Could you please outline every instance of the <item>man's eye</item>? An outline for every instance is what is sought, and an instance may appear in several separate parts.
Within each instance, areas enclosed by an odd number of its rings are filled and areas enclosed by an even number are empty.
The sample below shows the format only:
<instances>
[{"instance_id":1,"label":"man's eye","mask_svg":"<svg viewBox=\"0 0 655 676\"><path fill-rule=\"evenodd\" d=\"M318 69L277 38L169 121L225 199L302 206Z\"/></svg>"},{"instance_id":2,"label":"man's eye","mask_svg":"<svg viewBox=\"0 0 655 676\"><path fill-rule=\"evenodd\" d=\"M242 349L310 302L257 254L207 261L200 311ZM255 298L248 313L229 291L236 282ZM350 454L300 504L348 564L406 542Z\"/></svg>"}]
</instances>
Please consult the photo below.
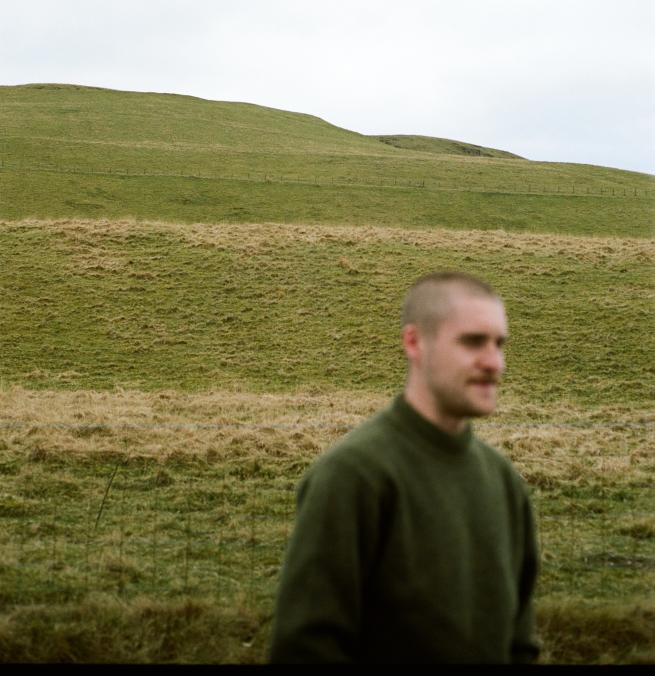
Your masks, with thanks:
<instances>
[{"instance_id":1,"label":"man's eye","mask_svg":"<svg viewBox=\"0 0 655 676\"><path fill-rule=\"evenodd\" d=\"M461 341L465 346L472 347L480 347L484 345L486 341L486 336L471 335L473 336L464 336Z\"/></svg>"}]
</instances>

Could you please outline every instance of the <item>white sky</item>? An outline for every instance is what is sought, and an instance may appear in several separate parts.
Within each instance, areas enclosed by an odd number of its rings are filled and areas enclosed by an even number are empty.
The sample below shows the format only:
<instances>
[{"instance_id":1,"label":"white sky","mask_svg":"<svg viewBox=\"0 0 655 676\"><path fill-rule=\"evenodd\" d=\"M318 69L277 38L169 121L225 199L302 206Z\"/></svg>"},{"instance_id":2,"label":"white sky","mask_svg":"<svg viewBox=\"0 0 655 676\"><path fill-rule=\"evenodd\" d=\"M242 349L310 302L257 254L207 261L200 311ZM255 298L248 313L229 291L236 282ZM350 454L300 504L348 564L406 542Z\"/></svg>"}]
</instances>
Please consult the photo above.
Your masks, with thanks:
<instances>
[{"instance_id":1,"label":"white sky","mask_svg":"<svg viewBox=\"0 0 655 676\"><path fill-rule=\"evenodd\" d=\"M298 0L0 0L0 84L59 82L128 90L182 93L214 100L242 101L316 115L339 126L366 134L419 134L449 138L507 150L531 159L595 164L655 174L655 0Z\"/></svg>"}]
</instances>

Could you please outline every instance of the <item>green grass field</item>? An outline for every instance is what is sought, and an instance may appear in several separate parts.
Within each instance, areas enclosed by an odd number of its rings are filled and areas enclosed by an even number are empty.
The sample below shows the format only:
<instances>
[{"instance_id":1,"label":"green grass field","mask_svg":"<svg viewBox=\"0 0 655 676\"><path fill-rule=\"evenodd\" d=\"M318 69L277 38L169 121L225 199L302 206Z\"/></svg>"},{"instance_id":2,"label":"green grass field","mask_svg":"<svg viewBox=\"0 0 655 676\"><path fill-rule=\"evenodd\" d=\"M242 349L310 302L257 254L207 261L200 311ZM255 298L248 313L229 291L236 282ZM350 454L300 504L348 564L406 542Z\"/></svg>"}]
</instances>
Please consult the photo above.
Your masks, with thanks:
<instances>
[{"instance_id":1,"label":"green grass field","mask_svg":"<svg viewBox=\"0 0 655 676\"><path fill-rule=\"evenodd\" d=\"M399 354L397 313L406 288L422 271L435 268L464 268L488 278L505 297L512 322L507 387L544 402L566 398L580 403L640 403L649 399L655 341L648 328L652 306L652 243L646 239L612 240L442 230L427 232L392 229L285 225L187 226L155 223L66 222L7 224L0 230L0 271L5 309L0 319L1 379L40 388L99 389L128 386L146 390L176 388L192 391L238 384L254 391L278 391L301 385L391 391L402 386L404 364Z\"/></svg>"},{"instance_id":2,"label":"green grass field","mask_svg":"<svg viewBox=\"0 0 655 676\"><path fill-rule=\"evenodd\" d=\"M404 384L404 360L399 344L399 307L407 286L426 270L460 268L487 278L505 299L511 326L499 413L476 424L479 434L510 457L530 485L538 517L542 564L537 601L543 663L652 663L655 659L655 511L653 435L653 177L597 167L552 165L508 157L509 153L442 139L365 137L300 114L179 97L46 85L2 88L0 265L0 660L7 662L259 663L265 661L274 596L286 540L293 525L294 489L306 466L342 434L388 401ZM563 194L565 179L577 190Z\"/></svg>"},{"instance_id":3,"label":"green grass field","mask_svg":"<svg viewBox=\"0 0 655 676\"><path fill-rule=\"evenodd\" d=\"M465 143L411 136L385 137L364 136L329 124L315 117L247 104L216 102L175 95L133 93L62 85L32 85L19 87L0 87L0 218L131 218L177 222L274 222L369 225L419 228L505 229L509 231L643 237L652 235L655 209L655 179L649 175L585 165L526 161L508 153Z\"/></svg>"}]
</instances>

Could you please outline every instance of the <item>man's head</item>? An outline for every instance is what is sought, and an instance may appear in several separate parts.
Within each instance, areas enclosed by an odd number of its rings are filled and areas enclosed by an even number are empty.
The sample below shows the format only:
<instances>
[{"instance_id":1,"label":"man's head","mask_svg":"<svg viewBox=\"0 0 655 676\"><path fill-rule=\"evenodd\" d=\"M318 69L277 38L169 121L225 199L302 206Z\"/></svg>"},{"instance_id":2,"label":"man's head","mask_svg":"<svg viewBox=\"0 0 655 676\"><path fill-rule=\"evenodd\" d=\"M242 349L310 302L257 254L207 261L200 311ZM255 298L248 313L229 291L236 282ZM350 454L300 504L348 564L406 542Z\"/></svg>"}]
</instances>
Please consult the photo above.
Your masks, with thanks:
<instances>
[{"instance_id":1,"label":"man's head","mask_svg":"<svg viewBox=\"0 0 655 676\"><path fill-rule=\"evenodd\" d=\"M503 346L507 336L507 322L502 302L490 286L480 280L462 273L448 272L430 274L418 280L408 292L403 309L403 344L408 360L409 370L405 396L423 415L450 432L460 431L469 417L488 415L495 409L497 385L504 368Z\"/></svg>"}]
</instances>

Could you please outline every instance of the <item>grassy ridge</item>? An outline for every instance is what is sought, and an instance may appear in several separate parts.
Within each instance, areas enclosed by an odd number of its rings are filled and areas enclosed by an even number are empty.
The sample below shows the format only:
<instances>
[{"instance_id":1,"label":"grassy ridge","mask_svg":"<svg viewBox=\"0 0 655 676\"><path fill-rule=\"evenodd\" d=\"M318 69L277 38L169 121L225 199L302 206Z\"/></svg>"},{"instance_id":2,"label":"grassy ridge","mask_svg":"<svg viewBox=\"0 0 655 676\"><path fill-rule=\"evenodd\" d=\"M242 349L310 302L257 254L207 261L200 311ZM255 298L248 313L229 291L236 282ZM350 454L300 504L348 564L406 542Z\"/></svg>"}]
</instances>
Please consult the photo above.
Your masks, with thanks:
<instances>
[{"instance_id":1,"label":"grassy ridge","mask_svg":"<svg viewBox=\"0 0 655 676\"><path fill-rule=\"evenodd\" d=\"M7 219L88 217L135 218L142 220L162 219L182 223L205 222L249 223L254 222L298 222L320 224L380 225L409 228L504 229L508 231L639 237L649 236L653 229L651 201L643 198L632 198L591 196L523 195L461 191L440 191L399 186L314 185L294 182L225 180L180 177L118 176L16 171L0 173L4 198L2 212Z\"/></svg>"},{"instance_id":2,"label":"grassy ridge","mask_svg":"<svg viewBox=\"0 0 655 676\"><path fill-rule=\"evenodd\" d=\"M60 85L0 87L1 218L18 219L29 217L95 217L103 215L184 222L205 221L255 222L264 220L319 223L390 224L408 227L482 227L591 234L595 230L610 235L646 236L653 231L655 185L653 176L592 166L534 162L508 158L500 151L481 149L490 156L473 157L466 154L474 145L420 137L393 137L400 147L331 125L315 117L244 104L206 101L182 96L134 93ZM224 180L200 180L193 177L216 177Z\"/></svg>"},{"instance_id":3,"label":"grassy ridge","mask_svg":"<svg viewBox=\"0 0 655 676\"><path fill-rule=\"evenodd\" d=\"M652 304L654 248L648 240L593 240L444 230L428 233L370 228L275 226L176 226L156 223L65 222L10 224L0 226L0 283L5 308L0 318L1 378L6 382L38 387L109 388L120 385L151 389L172 387L192 390L237 384L256 390L283 390L299 386L342 387L392 391L402 384L404 365L399 356L397 314L406 287L426 269L461 268L488 278L506 299L515 338L509 345L507 386L537 401L640 402L651 396L648 374L652 374L653 333L647 329Z\"/></svg>"}]
</instances>

